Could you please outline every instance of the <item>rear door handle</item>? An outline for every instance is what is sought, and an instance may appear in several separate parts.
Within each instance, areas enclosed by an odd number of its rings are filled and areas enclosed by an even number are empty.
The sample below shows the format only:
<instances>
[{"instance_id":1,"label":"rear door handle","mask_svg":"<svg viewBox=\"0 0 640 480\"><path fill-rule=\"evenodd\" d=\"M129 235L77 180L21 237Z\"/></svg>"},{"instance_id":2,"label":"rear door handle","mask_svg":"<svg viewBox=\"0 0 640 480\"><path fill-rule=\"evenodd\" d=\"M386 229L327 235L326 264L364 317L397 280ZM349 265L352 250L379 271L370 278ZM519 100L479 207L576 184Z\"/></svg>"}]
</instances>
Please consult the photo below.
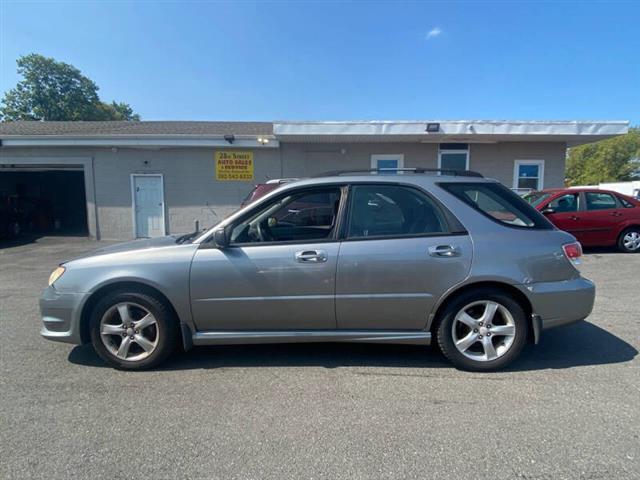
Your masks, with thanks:
<instances>
[{"instance_id":1,"label":"rear door handle","mask_svg":"<svg viewBox=\"0 0 640 480\"><path fill-rule=\"evenodd\" d=\"M622 213L618 212L613 212L609 214L612 216L617 217L623 216L622 215Z\"/></svg>"},{"instance_id":2,"label":"rear door handle","mask_svg":"<svg viewBox=\"0 0 640 480\"><path fill-rule=\"evenodd\" d=\"M579 220L579 217L574 215L573 215L568 218L571 220Z\"/></svg>"},{"instance_id":3,"label":"rear door handle","mask_svg":"<svg viewBox=\"0 0 640 480\"><path fill-rule=\"evenodd\" d=\"M437 257L445 257L443 258L452 257L457 257L461 255L461 251L460 247L452 245L440 245L436 246L432 246L428 248L428 252L430 256Z\"/></svg>"},{"instance_id":4,"label":"rear door handle","mask_svg":"<svg viewBox=\"0 0 640 480\"><path fill-rule=\"evenodd\" d=\"M302 263L323 263L327 261L327 255L326 251L322 250L303 250L295 253L295 261Z\"/></svg>"}]
</instances>

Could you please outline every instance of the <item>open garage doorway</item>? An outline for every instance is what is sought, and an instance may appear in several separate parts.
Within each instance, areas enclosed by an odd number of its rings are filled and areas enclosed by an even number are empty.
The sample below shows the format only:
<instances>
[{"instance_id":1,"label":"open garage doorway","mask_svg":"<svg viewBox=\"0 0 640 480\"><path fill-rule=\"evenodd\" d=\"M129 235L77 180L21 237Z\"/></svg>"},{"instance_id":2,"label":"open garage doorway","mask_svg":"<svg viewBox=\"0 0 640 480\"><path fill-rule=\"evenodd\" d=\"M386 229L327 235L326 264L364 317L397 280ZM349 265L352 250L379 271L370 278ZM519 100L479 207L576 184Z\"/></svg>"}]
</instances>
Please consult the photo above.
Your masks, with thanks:
<instances>
[{"instance_id":1,"label":"open garage doorway","mask_svg":"<svg viewBox=\"0 0 640 480\"><path fill-rule=\"evenodd\" d=\"M12 211L22 235L73 235L88 236L87 217L87 205L85 187L84 171L80 168L52 169L45 167L18 168L0 169L0 201Z\"/></svg>"}]
</instances>

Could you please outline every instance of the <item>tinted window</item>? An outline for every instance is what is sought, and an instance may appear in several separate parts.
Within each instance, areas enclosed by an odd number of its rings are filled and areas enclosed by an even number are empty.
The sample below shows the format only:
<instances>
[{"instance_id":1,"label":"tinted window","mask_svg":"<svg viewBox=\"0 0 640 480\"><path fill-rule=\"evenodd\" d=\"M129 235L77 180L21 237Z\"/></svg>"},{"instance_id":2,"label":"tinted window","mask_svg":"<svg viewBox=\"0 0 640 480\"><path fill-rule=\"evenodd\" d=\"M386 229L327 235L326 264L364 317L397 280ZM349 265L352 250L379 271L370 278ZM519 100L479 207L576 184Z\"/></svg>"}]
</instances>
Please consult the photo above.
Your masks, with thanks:
<instances>
[{"instance_id":1,"label":"tinted window","mask_svg":"<svg viewBox=\"0 0 640 480\"><path fill-rule=\"evenodd\" d=\"M231 234L231 244L295 241L319 241L331 238L335 228L340 199L340 189L336 186L328 189L314 189L291 194L273 201L264 206L233 227Z\"/></svg>"},{"instance_id":2,"label":"tinted window","mask_svg":"<svg viewBox=\"0 0 640 480\"><path fill-rule=\"evenodd\" d=\"M539 192L535 192L526 195L522 198L525 200L533 206L537 206L541 204L548 199L551 195L552 194Z\"/></svg>"},{"instance_id":3,"label":"tinted window","mask_svg":"<svg viewBox=\"0 0 640 480\"><path fill-rule=\"evenodd\" d=\"M617 197L621 204L626 208L634 208L634 205L632 204L624 198L622 197Z\"/></svg>"},{"instance_id":4,"label":"tinted window","mask_svg":"<svg viewBox=\"0 0 640 480\"><path fill-rule=\"evenodd\" d=\"M439 207L427 196L412 188L392 185L357 185L352 188L348 229L348 238L402 236L446 233L448 230L445 218Z\"/></svg>"},{"instance_id":5,"label":"tinted window","mask_svg":"<svg viewBox=\"0 0 640 480\"><path fill-rule=\"evenodd\" d=\"M510 226L521 227L551 229L552 225L538 212L520 197L499 183L441 183L440 186L480 212L499 222Z\"/></svg>"},{"instance_id":6,"label":"tinted window","mask_svg":"<svg viewBox=\"0 0 640 480\"><path fill-rule=\"evenodd\" d=\"M566 194L555 199L550 202L546 207L551 208L557 213L572 212L576 212L578 209L578 194Z\"/></svg>"},{"instance_id":7,"label":"tinted window","mask_svg":"<svg viewBox=\"0 0 640 480\"><path fill-rule=\"evenodd\" d=\"M585 193L587 210L598 210L613 209L618 208L614 196L607 193L587 192Z\"/></svg>"}]
</instances>

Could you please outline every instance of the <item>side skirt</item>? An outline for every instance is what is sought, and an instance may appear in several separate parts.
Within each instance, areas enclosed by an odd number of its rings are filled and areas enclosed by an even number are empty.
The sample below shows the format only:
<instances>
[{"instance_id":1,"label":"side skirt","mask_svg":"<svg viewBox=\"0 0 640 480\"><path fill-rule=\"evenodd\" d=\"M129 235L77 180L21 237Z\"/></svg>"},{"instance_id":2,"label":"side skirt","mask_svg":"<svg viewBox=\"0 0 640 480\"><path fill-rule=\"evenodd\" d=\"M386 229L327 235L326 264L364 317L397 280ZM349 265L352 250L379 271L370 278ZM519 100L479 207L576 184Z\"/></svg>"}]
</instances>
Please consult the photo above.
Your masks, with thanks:
<instances>
[{"instance_id":1,"label":"side skirt","mask_svg":"<svg viewBox=\"0 0 640 480\"><path fill-rule=\"evenodd\" d=\"M431 333L426 331L386 331L320 330L313 331L215 331L197 332L192 335L193 346L206 345L293 343L336 342L381 343L401 344L431 345Z\"/></svg>"}]
</instances>

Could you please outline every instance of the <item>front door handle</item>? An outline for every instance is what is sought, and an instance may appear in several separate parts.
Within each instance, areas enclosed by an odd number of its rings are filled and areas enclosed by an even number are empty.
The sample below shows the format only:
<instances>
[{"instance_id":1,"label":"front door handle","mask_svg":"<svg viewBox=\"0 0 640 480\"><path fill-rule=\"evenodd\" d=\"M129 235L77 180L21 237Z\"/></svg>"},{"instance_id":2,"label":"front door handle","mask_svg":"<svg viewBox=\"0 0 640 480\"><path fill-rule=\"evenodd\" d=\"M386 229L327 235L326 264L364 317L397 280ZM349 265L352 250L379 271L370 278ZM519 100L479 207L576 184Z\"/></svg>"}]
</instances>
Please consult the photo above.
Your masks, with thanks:
<instances>
[{"instance_id":1,"label":"front door handle","mask_svg":"<svg viewBox=\"0 0 640 480\"><path fill-rule=\"evenodd\" d=\"M617 217L623 216L622 215L622 213L618 212L613 212L609 214L612 216Z\"/></svg>"},{"instance_id":2,"label":"front door handle","mask_svg":"<svg viewBox=\"0 0 640 480\"><path fill-rule=\"evenodd\" d=\"M579 220L579 217L574 215L572 215L568 218L571 220Z\"/></svg>"},{"instance_id":3,"label":"front door handle","mask_svg":"<svg viewBox=\"0 0 640 480\"><path fill-rule=\"evenodd\" d=\"M295 253L295 261L302 263L323 263L327 261L327 255L326 251L322 250L303 250Z\"/></svg>"},{"instance_id":4,"label":"front door handle","mask_svg":"<svg viewBox=\"0 0 640 480\"><path fill-rule=\"evenodd\" d=\"M429 247L428 251L430 256L437 257L457 257L461 255L461 251L460 247L452 245L439 245L437 246L433 246Z\"/></svg>"}]
</instances>

